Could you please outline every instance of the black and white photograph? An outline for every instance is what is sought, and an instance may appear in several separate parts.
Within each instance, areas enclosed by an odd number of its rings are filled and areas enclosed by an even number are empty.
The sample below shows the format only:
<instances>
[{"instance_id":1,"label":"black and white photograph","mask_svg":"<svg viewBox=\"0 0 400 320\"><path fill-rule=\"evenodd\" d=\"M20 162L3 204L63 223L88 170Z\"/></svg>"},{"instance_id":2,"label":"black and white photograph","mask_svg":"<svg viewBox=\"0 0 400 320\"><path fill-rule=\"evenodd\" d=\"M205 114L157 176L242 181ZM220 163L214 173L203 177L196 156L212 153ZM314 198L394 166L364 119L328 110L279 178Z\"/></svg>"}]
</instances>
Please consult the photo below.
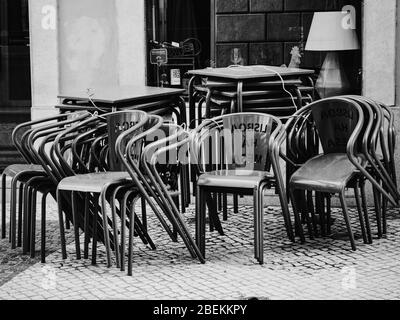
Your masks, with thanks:
<instances>
[{"instance_id":1,"label":"black and white photograph","mask_svg":"<svg viewBox=\"0 0 400 320\"><path fill-rule=\"evenodd\" d=\"M395 0L0 0L0 301L51 300L140 301L148 303L142 319L253 318L255 305L283 301L331 301L400 300L400 3Z\"/></svg>"}]
</instances>

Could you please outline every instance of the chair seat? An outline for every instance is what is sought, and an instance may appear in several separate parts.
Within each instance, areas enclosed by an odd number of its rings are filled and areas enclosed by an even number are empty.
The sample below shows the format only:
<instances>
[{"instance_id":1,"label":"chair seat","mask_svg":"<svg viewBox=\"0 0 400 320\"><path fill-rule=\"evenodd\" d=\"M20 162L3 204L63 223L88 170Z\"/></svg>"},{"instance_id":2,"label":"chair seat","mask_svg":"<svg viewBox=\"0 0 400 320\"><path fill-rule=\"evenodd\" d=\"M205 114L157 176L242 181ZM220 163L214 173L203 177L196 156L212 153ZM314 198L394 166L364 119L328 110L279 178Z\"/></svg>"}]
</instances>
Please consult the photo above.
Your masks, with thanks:
<instances>
[{"instance_id":1,"label":"chair seat","mask_svg":"<svg viewBox=\"0 0 400 320\"><path fill-rule=\"evenodd\" d=\"M304 189L324 192L335 193L341 192L357 171L356 167L349 161L347 154L327 154L325 155L321 155L309 160L293 174L290 180L290 187L294 189Z\"/></svg>"},{"instance_id":2,"label":"chair seat","mask_svg":"<svg viewBox=\"0 0 400 320\"><path fill-rule=\"evenodd\" d=\"M57 185L59 190L69 191L92 192L100 193L105 185L112 183L117 183L121 182L130 181L131 179L130 175L126 172L101 172L97 173L82 174L65 178Z\"/></svg>"},{"instance_id":3,"label":"chair seat","mask_svg":"<svg viewBox=\"0 0 400 320\"><path fill-rule=\"evenodd\" d=\"M9 166L4 169L3 174L8 175L6 176L14 177L18 174L23 172L30 173L45 173L45 171L41 165L29 164L14 164Z\"/></svg>"},{"instance_id":4,"label":"chair seat","mask_svg":"<svg viewBox=\"0 0 400 320\"><path fill-rule=\"evenodd\" d=\"M208 172L201 175L200 176L197 183L199 186L210 187L216 187L239 188L253 188L263 181L274 177L270 172L262 171L255 171L239 169L236 170L223 170Z\"/></svg>"}]
</instances>

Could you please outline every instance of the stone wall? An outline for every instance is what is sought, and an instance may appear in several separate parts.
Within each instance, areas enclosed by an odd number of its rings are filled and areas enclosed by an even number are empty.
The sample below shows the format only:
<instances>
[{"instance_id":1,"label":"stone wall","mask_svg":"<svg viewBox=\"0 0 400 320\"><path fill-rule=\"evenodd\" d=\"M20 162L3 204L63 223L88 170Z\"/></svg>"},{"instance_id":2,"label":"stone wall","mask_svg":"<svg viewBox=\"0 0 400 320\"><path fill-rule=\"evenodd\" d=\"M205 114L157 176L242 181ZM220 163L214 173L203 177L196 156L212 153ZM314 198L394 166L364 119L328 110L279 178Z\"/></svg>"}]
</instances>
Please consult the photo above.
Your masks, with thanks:
<instances>
[{"instance_id":1,"label":"stone wall","mask_svg":"<svg viewBox=\"0 0 400 320\"><path fill-rule=\"evenodd\" d=\"M359 8L359 1L351 0L344 1L330 0L324 1L316 0L216 0L216 61L218 66L226 66L232 64L230 51L234 48L240 48L245 64L288 65L291 57L290 52L293 46L305 45L313 16L314 11L341 10L344 5L351 4ZM302 62L302 67L320 68L324 58L324 54L319 52L305 52ZM354 60L352 55L349 59Z\"/></svg>"}]
</instances>

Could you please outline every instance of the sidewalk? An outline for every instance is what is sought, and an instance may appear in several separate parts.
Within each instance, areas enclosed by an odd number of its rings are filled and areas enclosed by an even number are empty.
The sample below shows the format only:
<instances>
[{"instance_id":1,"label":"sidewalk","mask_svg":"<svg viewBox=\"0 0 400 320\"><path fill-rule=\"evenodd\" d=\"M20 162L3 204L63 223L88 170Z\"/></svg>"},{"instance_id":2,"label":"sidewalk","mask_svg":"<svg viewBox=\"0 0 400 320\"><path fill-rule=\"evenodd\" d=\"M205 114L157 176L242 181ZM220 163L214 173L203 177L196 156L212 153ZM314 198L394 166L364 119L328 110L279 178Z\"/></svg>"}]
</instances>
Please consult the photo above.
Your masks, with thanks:
<instances>
[{"instance_id":1,"label":"sidewalk","mask_svg":"<svg viewBox=\"0 0 400 320\"><path fill-rule=\"evenodd\" d=\"M396 218L397 212L390 212L388 219L388 235L386 239L374 239L373 245L364 245L357 230L357 252L351 252L348 238L307 240L306 244L291 243L286 239L281 215L278 207L268 207L265 222L265 262L263 266L258 265L253 257L253 244L252 207L242 206L238 214L233 214L230 207L229 219L223 225L226 235L222 236L207 231L207 263L203 265L192 259L182 242L172 244L150 212L150 233L157 247L156 251L151 250L136 239L134 252L133 277L128 276L114 266L107 269L104 247L99 245L98 266L92 266L89 260L75 260L72 230L68 231L68 260L62 260L58 240L58 224L55 203L49 205L48 230L49 238L47 242L48 255L46 264L40 264L39 258L30 259L21 255L20 249L11 250L7 239L0 241L0 299L226 299L247 299L255 297L261 299L400 299L400 248L398 244L400 239L400 219ZM340 211L335 210L336 221L333 232L346 231ZM190 227L194 233L194 215L192 207L186 218ZM356 213L351 209L352 225L357 226ZM373 230L375 231L375 221L371 214ZM37 250L41 243L38 237Z\"/></svg>"}]
</instances>

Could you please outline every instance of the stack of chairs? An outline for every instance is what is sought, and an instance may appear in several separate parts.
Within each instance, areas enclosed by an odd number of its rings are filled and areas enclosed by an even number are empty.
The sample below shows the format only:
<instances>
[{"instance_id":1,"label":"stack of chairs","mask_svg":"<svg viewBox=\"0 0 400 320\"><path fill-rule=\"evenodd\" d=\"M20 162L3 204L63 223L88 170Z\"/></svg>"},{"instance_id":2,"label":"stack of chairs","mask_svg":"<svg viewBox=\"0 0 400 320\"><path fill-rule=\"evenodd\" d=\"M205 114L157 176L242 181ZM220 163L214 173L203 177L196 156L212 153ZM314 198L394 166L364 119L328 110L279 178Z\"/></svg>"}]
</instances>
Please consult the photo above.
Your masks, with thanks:
<instances>
[{"instance_id":1,"label":"stack of chairs","mask_svg":"<svg viewBox=\"0 0 400 320\"><path fill-rule=\"evenodd\" d=\"M243 92L243 112L255 112L266 113L283 118L290 116L303 106L314 101L314 85L313 80L309 77L304 77L304 79L285 79L284 84L279 80L275 80L244 83ZM203 80L201 84L195 85L193 95L189 98L194 101L197 108L197 112L196 120L190 118L190 121L200 125L203 120L215 116L237 112L237 87L236 83L227 82L212 80Z\"/></svg>"},{"instance_id":2,"label":"stack of chairs","mask_svg":"<svg viewBox=\"0 0 400 320\"><path fill-rule=\"evenodd\" d=\"M126 227L153 250L156 246L148 233L148 223L146 213L146 205L150 206L172 241L176 242L180 236L184 241L192 257L204 261L178 210L167 210L173 201L174 209L178 208L181 200L181 212L187 207L187 192L186 188L188 177L187 165L175 164L158 168L157 177L161 177L166 189L169 193L168 199L148 181L156 179L142 160L142 152L151 142L165 140L181 126L166 122L159 114L170 114L173 107L162 109L151 106L146 106L153 114L138 110L130 110L108 113L75 112L24 124L15 129L15 143L29 164L11 167L2 173L4 182L6 174L14 176L10 220L10 241L14 243L17 233L25 254L29 252L31 256L35 257L36 193L43 193L41 224L42 263L45 261L46 223L46 198L49 193L58 202L61 245L63 258L67 257L65 230L72 224L75 238L76 258L81 259L80 232L84 232L83 257L89 259L89 243L92 247L92 264L96 263L97 241L105 243L108 267L112 265L111 254L115 253L117 267L125 271L126 235ZM6 236L6 225L5 188L3 188L2 211L2 233ZM21 183L19 202L19 215L16 214L16 189L19 182ZM134 212L137 199L141 199L142 209L141 217ZM22 139L16 139L21 128L29 128L21 135ZM131 258L128 264L130 275L132 272ZM133 239L129 241L131 249ZM129 253L132 258L132 249Z\"/></svg>"},{"instance_id":3,"label":"stack of chairs","mask_svg":"<svg viewBox=\"0 0 400 320\"><path fill-rule=\"evenodd\" d=\"M398 206L400 198L397 187L394 160L395 134L393 113L388 107L382 104L361 96L344 96L319 100L299 110L286 124L288 143L288 148L282 156L291 168L287 186L293 203L294 210L301 213L308 227L310 238L320 235L325 236L331 234L331 196L338 193L352 249L356 250L356 246L345 199L345 192L347 188L353 189L364 243L372 243L372 235L365 193L365 182L371 183L374 196L374 206L377 225L377 237L380 238L387 232L386 213L389 203L394 206Z\"/></svg>"},{"instance_id":4,"label":"stack of chairs","mask_svg":"<svg viewBox=\"0 0 400 320\"><path fill-rule=\"evenodd\" d=\"M283 84L281 80L245 82L243 86L243 112L265 113L276 116L284 123L298 110L304 106L314 101L315 97L314 81L311 77L307 76L300 78L286 78ZM191 104L196 106L196 119L190 119L190 124L198 127L206 119L218 116L237 112L237 84L229 81L221 81L202 79L202 82L194 86L194 92L190 98ZM218 194L215 205L220 209L226 208L226 203L223 199L224 195ZM234 213L238 212L239 195L234 194L233 201ZM191 179L193 185L194 195L196 189L195 182L196 176L192 172Z\"/></svg>"}]
</instances>

